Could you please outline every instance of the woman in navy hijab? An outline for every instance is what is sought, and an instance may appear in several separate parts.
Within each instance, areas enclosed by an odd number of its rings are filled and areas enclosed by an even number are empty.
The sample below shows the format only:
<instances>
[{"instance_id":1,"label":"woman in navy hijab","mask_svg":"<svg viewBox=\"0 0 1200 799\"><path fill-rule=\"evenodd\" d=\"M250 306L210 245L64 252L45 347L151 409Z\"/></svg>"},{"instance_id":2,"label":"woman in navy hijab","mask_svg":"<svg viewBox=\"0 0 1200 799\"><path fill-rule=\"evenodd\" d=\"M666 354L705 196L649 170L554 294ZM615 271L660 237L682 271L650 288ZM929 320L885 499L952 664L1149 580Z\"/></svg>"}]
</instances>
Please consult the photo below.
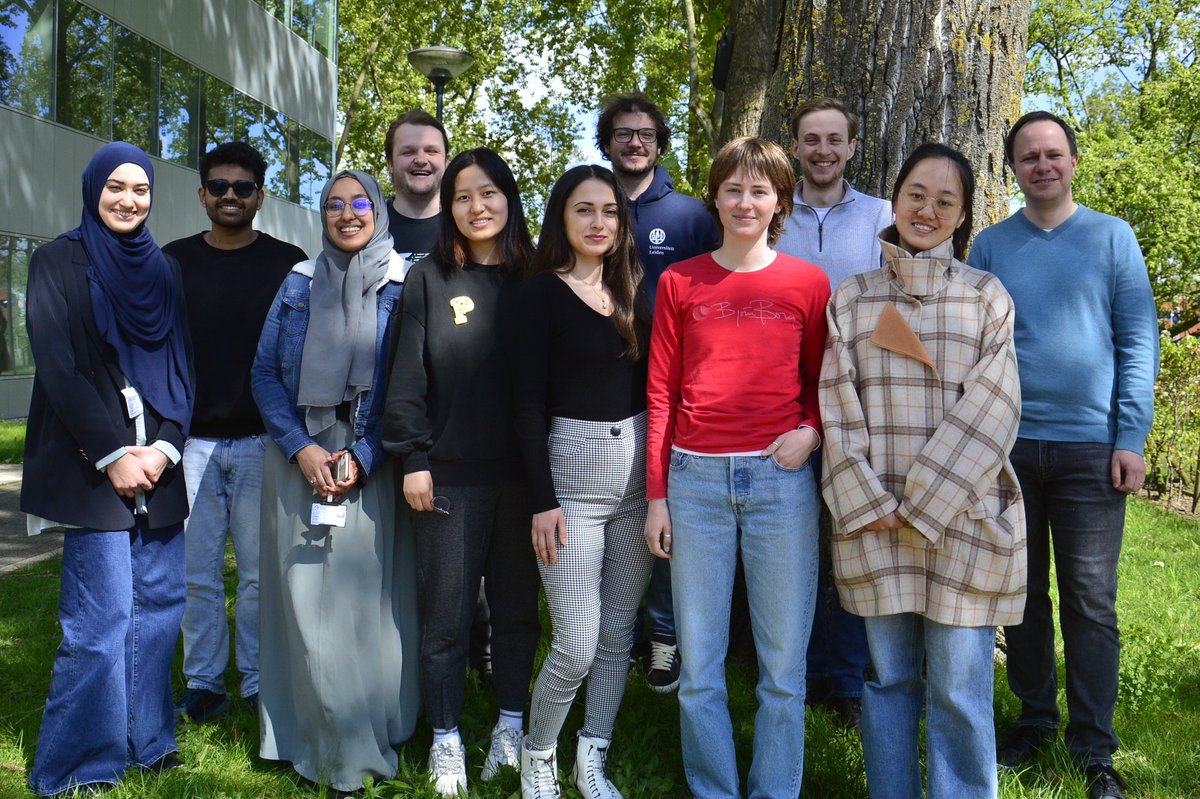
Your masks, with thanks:
<instances>
[{"instance_id":1,"label":"woman in navy hijab","mask_svg":"<svg viewBox=\"0 0 1200 799\"><path fill-rule=\"evenodd\" d=\"M117 141L98 149L82 175L83 212L80 226L35 251L29 269L27 326L36 368L27 432L21 505L32 534L51 528L65 528L59 610L63 638L56 655L29 783L35 793L46 797L78 789L90 795L120 781L126 769L163 770L178 766L169 670L185 601L182 523L188 511L183 476L176 468L191 416L192 394L178 265L159 250L145 224L151 206L153 167L145 152Z\"/></svg>"}]
</instances>

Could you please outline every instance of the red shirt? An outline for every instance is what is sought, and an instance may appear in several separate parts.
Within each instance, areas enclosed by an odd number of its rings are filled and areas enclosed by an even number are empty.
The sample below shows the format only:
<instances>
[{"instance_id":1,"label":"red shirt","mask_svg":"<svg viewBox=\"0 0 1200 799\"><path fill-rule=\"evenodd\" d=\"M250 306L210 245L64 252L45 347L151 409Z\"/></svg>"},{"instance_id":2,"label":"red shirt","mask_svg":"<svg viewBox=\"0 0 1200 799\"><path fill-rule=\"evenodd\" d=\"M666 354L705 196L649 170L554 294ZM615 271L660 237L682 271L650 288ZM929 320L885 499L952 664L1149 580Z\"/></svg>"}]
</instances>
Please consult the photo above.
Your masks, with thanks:
<instances>
[{"instance_id":1,"label":"red shirt","mask_svg":"<svg viewBox=\"0 0 1200 799\"><path fill-rule=\"evenodd\" d=\"M671 447L711 455L758 452L770 445L780 434L807 425L820 432L817 385L827 334L825 308L830 295L828 279L816 266L779 252L772 263L754 272L733 272L721 267L708 253L673 265L659 279L651 337L647 394L648 421L647 499L664 498Z\"/></svg>"}]
</instances>

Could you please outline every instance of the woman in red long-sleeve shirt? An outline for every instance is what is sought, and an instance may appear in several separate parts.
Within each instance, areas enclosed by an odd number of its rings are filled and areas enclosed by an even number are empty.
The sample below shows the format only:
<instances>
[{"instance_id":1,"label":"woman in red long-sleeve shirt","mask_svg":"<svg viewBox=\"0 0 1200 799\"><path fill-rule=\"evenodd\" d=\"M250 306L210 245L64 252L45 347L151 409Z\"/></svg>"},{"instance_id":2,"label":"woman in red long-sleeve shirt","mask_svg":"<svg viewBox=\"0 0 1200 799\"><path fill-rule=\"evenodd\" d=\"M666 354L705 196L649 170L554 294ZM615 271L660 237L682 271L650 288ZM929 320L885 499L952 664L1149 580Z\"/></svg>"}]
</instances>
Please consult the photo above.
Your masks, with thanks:
<instances>
[{"instance_id":1,"label":"woman in red long-sleeve shirt","mask_svg":"<svg viewBox=\"0 0 1200 799\"><path fill-rule=\"evenodd\" d=\"M647 544L658 557L670 557L682 662L680 693L682 750L690 790L698 798L740 796L724 675L730 604L737 553L741 550L760 671L749 794L792 799L799 793L803 761L805 656L815 601L818 499L809 457L820 443L816 388L826 337L824 310L829 296L828 280L816 266L771 250L791 209L794 181L787 157L777 144L747 137L730 142L716 155L709 178L707 204L724 232L717 251L672 265L659 280L651 337L648 382Z\"/></svg>"}]
</instances>

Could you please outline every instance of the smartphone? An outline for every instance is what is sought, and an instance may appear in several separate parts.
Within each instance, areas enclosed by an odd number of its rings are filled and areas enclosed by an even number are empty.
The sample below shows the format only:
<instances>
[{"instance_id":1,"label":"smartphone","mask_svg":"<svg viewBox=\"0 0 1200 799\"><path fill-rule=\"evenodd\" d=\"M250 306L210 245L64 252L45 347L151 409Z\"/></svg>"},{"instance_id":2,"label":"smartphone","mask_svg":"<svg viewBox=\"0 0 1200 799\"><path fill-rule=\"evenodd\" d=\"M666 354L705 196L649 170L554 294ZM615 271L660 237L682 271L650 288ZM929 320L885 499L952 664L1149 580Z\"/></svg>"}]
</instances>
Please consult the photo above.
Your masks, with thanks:
<instances>
[{"instance_id":1,"label":"smartphone","mask_svg":"<svg viewBox=\"0 0 1200 799\"><path fill-rule=\"evenodd\" d=\"M335 481L339 483L345 482L350 477L350 460L351 456L349 452L345 452L336 460L335 475Z\"/></svg>"}]
</instances>

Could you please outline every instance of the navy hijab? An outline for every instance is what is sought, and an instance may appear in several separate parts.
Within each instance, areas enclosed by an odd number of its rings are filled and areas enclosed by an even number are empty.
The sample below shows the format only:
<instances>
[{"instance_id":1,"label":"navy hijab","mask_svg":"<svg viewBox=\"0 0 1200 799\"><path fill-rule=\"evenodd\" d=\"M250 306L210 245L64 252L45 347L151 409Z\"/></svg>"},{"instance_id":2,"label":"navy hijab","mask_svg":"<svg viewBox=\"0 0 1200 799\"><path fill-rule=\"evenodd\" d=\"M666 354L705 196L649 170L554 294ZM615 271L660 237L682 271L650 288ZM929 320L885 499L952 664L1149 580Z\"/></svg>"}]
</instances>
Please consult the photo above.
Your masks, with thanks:
<instances>
[{"instance_id":1,"label":"navy hijab","mask_svg":"<svg viewBox=\"0 0 1200 799\"><path fill-rule=\"evenodd\" d=\"M168 260L152 238L145 222L129 234L116 234L100 219L99 204L107 179L121 164L132 163L145 170L153 192L153 167L147 155L137 147L122 141L104 145L95 153L82 174L83 209L80 226L64 234L67 239L81 240L90 262L87 275L93 312L101 338L115 349L121 371L145 401L163 417L178 423L186 434L190 424L193 395L190 383L181 309L177 301L174 281Z\"/></svg>"}]
</instances>

